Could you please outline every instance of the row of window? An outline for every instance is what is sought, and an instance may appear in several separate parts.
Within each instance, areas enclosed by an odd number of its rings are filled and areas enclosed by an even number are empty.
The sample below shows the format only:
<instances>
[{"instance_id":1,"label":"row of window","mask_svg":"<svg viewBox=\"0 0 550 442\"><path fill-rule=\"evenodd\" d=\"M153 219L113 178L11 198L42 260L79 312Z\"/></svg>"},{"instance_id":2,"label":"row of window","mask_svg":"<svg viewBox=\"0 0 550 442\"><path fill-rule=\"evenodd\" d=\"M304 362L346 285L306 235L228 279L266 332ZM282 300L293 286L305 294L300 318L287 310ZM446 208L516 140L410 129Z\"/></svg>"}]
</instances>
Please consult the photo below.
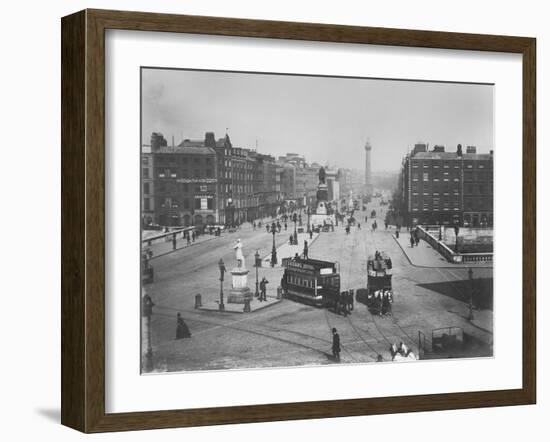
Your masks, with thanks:
<instances>
[{"instance_id":1,"label":"row of window","mask_svg":"<svg viewBox=\"0 0 550 442\"><path fill-rule=\"evenodd\" d=\"M214 185L200 184L191 185L187 183L167 183L161 180L157 185L157 191L159 194L167 192L173 192L178 191L184 193L188 193L192 188L196 192L200 192L205 193L210 192L214 192ZM146 195L151 193L150 183L146 181L143 185L143 193Z\"/></svg>"},{"instance_id":2,"label":"row of window","mask_svg":"<svg viewBox=\"0 0 550 442\"><path fill-rule=\"evenodd\" d=\"M315 287L315 283L313 279L308 279L297 276L290 275L287 282L291 284L304 287L313 289Z\"/></svg>"},{"instance_id":3,"label":"row of window","mask_svg":"<svg viewBox=\"0 0 550 442\"><path fill-rule=\"evenodd\" d=\"M195 198L192 200L185 198L181 200L182 208L185 209L191 209L191 201L193 201L193 208L196 210L214 210L214 198ZM161 200L160 199L161 207L168 208L179 208L180 204L178 200L169 197ZM151 210L151 198L144 198L143 201L144 205L143 209L147 211Z\"/></svg>"},{"instance_id":4,"label":"row of window","mask_svg":"<svg viewBox=\"0 0 550 442\"><path fill-rule=\"evenodd\" d=\"M191 162L194 164L203 164L202 157L197 157L191 158L179 155L175 156L163 157L157 157L157 162L167 163L174 164L187 164ZM149 165L149 156L142 156L142 165ZM204 164L209 165L213 163L213 158L209 157L204 158Z\"/></svg>"},{"instance_id":5,"label":"row of window","mask_svg":"<svg viewBox=\"0 0 550 442\"><path fill-rule=\"evenodd\" d=\"M440 168L447 169L460 169L461 167L460 162L428 162L422 163L413 162L411 166L413 168L422 168L426 169L430 167L436 169ZM491 162L464 162L464 167L468 169L482 169L491 168L492 164Z\"/></svg>"},{"instance_id":6,"label":"row of window","mask_svg":"<svg viewBox=\"0 0 550 442\"><path fill-rule=\"evenodd\" d=\"M182 169L178 171L173 169L168 169L156 168L156 176L159 178L191 178L190 172L186 169ZM214 178L214 174L213 169L194 169L192 176L194 178ZM143 178L149 178L148 169L144 169Z\"/></svg>"}]
</instances>

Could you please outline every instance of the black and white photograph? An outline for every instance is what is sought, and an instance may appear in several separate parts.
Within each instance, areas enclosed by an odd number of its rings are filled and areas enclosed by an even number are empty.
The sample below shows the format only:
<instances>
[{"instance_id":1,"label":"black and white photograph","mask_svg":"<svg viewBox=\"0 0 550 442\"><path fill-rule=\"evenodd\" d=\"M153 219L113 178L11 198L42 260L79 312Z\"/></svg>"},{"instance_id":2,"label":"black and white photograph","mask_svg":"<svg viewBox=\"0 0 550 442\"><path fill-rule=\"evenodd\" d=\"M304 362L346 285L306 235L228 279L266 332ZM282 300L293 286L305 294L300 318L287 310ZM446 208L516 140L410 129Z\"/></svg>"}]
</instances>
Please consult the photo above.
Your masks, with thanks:
<instances>
[{"instance_id":1,"label":"black and white photograph","mask_svg":"<svg viewBox=\"0 0 550 442\"><path fill-rule=\"evenodd\" d=\"M141 374L156 373L405 362L493 357L494 315L493 290L493 159L498 154L494 144L494 84L394 79L141 67L140 226L141 288Z\"/></svg>"}]
</instances>

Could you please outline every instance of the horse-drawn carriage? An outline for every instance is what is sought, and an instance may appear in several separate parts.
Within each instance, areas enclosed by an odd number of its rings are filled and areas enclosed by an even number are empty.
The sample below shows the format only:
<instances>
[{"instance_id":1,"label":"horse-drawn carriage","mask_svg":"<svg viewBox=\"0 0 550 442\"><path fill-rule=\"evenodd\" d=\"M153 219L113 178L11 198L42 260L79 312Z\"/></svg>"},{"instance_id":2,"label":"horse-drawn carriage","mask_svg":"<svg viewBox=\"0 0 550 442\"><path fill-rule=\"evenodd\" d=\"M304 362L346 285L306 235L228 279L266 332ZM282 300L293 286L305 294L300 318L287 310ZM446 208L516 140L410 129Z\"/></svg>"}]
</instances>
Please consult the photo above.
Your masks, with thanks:
<instances>
[{"instance_id":1,"label":"horse-drawn carriage","mask_svg":"<svg viewBox=\"0 0 550 442\"><path fill-rule=\"evenodd\" d=\"M392 262L390 257L384 252L377 252L373 255L369 256L367 263L367 288L357 290L357 301L366 304L370 312L377 315L391 315L391 306L393 302L392 277Z\"/></svg>"}]
</instances>

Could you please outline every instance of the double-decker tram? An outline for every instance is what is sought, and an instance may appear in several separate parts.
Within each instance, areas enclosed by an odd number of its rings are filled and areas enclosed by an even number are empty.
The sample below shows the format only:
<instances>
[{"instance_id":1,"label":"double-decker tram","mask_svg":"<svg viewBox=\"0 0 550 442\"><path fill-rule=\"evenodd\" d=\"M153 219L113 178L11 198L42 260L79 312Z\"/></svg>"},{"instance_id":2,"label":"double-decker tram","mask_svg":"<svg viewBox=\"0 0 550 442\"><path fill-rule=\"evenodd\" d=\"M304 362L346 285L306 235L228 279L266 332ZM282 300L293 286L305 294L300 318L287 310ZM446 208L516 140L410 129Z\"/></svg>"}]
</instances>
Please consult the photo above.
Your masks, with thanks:
<instances>
[{"instance_id":1,"label":"double-decker tram","mask_svg":"<svg viewBox=\"0 0 550 442\"><path fill-rule=\"evenodd\" d=\"M357 296L357 300L366 304L370 312L381 315L391 314L391 305L393 301L392 276L392 261L388 254L384 251L380 252L376 251L375 256L369 256L367 262L367 289L358 289Z\"/></svg>"},{"instance_id":2,"label":"double-decker tram","mask_svg":"<svg viewBox=\"0 0 550 442\"><path fill-rule=\"evenodd\" d=\"M303 259L299 257L286 260L286 266L281 283L284 297L310 304L323 307L334 307L338 301L340 290L340 275L338 271L337 264L338 263L313 259Z\"/></svg>"}]
</instances>

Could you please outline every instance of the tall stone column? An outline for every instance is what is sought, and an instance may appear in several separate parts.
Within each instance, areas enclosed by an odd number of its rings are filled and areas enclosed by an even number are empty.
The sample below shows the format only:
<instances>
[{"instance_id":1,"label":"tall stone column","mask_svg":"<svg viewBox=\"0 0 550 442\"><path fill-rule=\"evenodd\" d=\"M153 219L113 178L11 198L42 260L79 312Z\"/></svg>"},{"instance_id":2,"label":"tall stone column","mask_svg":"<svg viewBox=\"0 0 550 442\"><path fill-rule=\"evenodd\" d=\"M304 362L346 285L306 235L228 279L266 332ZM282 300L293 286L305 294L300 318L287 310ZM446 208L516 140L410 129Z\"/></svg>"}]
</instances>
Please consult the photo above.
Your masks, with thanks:
<instances>
[{"instance_id":1,"label":"tall stone column","mask_svg":"<svg viewBox=\"0 0 550 442\"><path fill-rule=\"evenodd\" d=\"M365 148L366 155L365 160L365 189L366 193L370 195L372 192L372 182L371 159L371 152L372 148L369 142L367 141Z\"/></svg>"}]
</instances>

